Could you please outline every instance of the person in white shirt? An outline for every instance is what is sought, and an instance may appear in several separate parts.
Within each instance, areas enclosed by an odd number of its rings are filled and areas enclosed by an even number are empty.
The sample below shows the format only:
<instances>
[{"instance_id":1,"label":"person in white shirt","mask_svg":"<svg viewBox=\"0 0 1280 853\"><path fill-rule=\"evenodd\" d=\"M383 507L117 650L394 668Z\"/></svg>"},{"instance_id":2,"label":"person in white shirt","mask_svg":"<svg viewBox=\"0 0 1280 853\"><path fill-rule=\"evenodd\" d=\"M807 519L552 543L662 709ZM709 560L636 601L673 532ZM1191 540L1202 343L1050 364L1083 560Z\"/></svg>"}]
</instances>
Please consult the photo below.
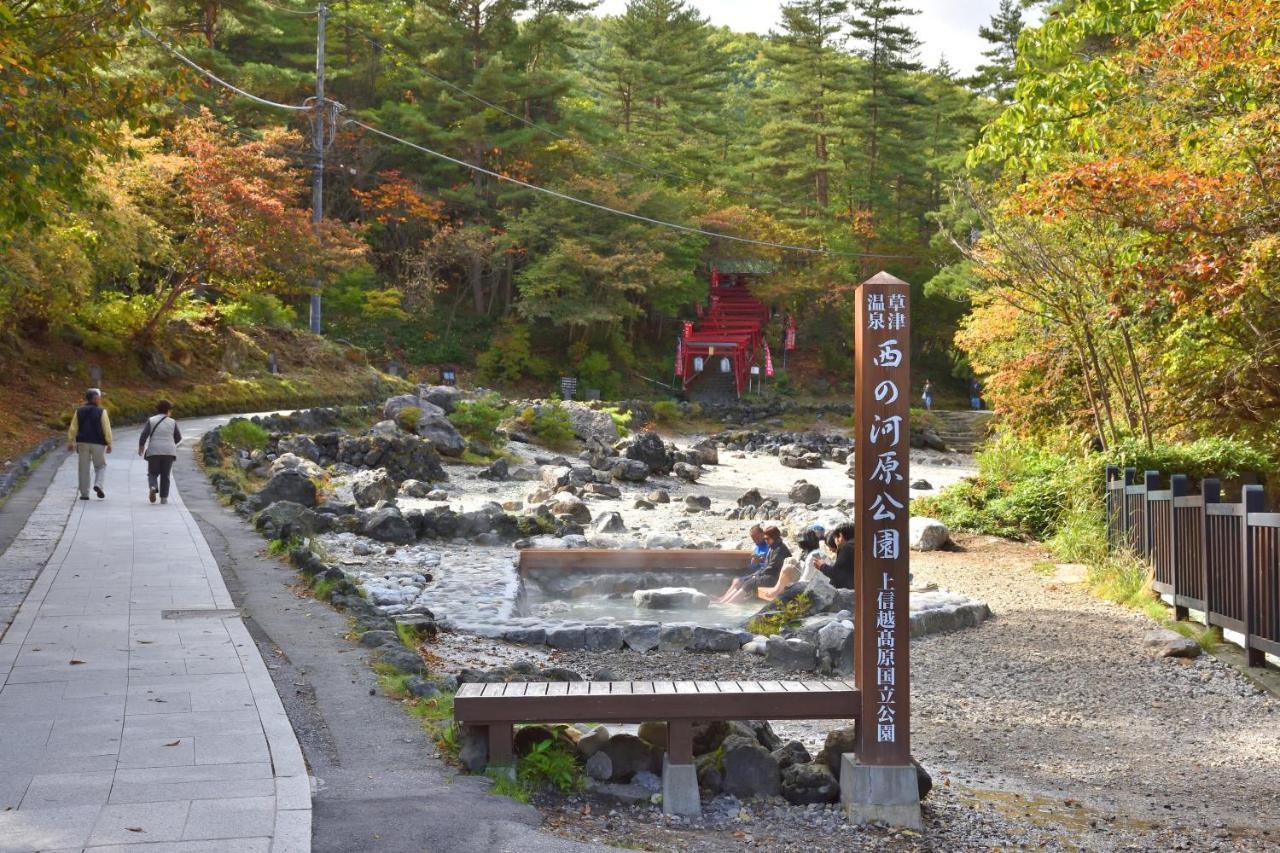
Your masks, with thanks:
<instances>
[{"instance_id":1,"label":"person in white shirt","mask_svg":"<svg viewBox=\"0 0 1280 853\"><path fill-rule=\"evenodd\" d=\"M149 502L155 503L158 495L162 504L167 504L171 482L171 471L177 455L177 445L183 440L177 423L171 416L172 404L167 400L161 400L157 405L155 414L146 422L140 437L138 453L146 459L148 464Z\"/></svg>"}]
</instances>

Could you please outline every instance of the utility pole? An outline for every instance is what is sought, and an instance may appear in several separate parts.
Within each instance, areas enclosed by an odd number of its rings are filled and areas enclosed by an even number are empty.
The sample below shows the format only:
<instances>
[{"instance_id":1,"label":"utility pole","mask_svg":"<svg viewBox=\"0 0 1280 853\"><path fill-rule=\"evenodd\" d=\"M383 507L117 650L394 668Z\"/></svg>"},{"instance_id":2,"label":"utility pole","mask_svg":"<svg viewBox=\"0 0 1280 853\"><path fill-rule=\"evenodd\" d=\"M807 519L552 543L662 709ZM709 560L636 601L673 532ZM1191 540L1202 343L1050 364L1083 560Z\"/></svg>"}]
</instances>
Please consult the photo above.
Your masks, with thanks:
<instances>
[{"instance_id":1,"label":"utility pole","mask_svg":"<svg viewBox=\"0 0 1280 853\"><path fill-rule=\"evenodd\" d=\"M326 104L324 90L325 50L325 29L328 9L326 0L319 0L317 12L316 90L315 99L315 111L313 121L313 138L314 158L312 188L312 222L318 236L323 215L323 190ZM311 295L309 323L310 331L315 334L321 334L321 280L317 278Z\"/></svg>"}]
</instances>

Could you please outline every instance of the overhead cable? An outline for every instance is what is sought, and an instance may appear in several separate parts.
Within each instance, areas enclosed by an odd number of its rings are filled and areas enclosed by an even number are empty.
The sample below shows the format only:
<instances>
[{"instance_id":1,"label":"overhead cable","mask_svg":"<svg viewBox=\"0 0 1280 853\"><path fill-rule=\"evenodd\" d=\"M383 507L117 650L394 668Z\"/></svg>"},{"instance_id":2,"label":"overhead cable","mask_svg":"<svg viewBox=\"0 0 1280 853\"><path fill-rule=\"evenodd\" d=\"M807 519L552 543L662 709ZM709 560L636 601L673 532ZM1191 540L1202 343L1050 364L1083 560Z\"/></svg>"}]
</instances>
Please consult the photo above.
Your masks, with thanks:
<instances>
[{"instance_id":1,"label":"overhead cable","mask_svg":"<svg viewBox=\"0 0 1280 853\"><path fill-rule=\"evenodd\" d=\"M915 256L872 253L844 252L819 248L779 243L718 233L695 227L654 218L583 199L512 177L454 157L399 137L355 119L347 119L343 124L357 126L377 135L470 170L567 201L631 219L715 239L809 254L868 258L916 260Z\"/></svg>"}]
</instances>

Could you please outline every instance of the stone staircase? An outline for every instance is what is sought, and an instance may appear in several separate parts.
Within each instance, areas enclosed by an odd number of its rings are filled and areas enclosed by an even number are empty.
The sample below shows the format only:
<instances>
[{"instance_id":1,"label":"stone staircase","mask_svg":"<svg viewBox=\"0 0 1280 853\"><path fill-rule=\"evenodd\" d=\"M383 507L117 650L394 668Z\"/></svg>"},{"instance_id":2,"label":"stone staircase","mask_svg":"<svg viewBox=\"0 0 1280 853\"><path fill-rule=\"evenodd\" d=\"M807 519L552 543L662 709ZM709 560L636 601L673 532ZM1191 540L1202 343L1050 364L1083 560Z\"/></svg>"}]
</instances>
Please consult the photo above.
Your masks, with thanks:
<instances>
[{"instance_id":1,"label":"stone staircase","mask_svg":"<svg viewBox=\"0 0 1280 853\"><path fill-rule=\"evenodd\" d=\"M712 403L736 400L738 396L733 374L720 372L718 358L712 357L708 361L706 370L696 376L688 385L688 394L690 398L699 402Z\"/></svg>"},{"instance_id":2,"label":"stone staircase","mask_svg":"<svg viewBox=\"0 0 1280 853\"><path fill-rule=\"evenodd\" d=\"M949 449L963 453L973 453L988 436L994 420L994 415L991 411L955 410L933 410L932 415L937 425L937 432Z\"/></svg>"}]
</instances>

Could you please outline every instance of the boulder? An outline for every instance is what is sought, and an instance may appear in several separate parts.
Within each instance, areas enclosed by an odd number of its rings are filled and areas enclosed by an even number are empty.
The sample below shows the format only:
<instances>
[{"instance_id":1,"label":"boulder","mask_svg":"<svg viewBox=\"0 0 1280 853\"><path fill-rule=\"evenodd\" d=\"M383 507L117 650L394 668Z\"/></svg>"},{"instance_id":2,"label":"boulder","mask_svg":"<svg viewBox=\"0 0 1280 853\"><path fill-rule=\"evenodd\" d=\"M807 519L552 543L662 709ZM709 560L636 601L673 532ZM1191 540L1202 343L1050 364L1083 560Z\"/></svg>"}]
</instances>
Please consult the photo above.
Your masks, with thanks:
<instances>
[{"instance_id":1,"label":"boulder","mask_svg":"<svg viewBox=\"0 0 1280 853\"><path fill-rule=\"evenodd\" d=\"M251 508L260 509L279 501L288 501L309 508L316 506L317 500L317 490L313 481L297 471L283 471L270 478L267 482L250 500Z\"/></svg>"},{"instance_id":2,"label":"boulder","mask_svg":"<svg viewBox=\"0 0 1280 853\"><path fill-rule=\"evenodd\" d=\"M277 457L270 465L270 474L274 476L284 471L296 471L311 479L322 478L325 474L324 469L314 462L292 453L286 452Z\"/></svg>"},{"instance_id":3,"label":"boulder","mask_svg":"<svg viewBox=\"0 0 1280 853\"><path fill-rule=\"evenodd\" d=\"M737 630L702 626L694 627L692 643L688 647L688 651L703 652L735 652L739 650L742 644L750 638L750 633Z\"/></svg>"},{"instance_id":4,"label":"boulder","mask_svg":"<svg viewBox=\"0 0 1280 853\"><path fill-rule=\"evenodd\" d=\"M623 624L623 636L625 645L634 651L644 653L658 648L661 628L659 624L650 622L636 623Z\"/></svg>"},{"instance_id":5,"label":"boulder","mask_svg":"<svg viewBox=\"0 0 1280 853\"><path fill-rule=\"evenodd\" d=\"M648 478L650 470L646 463L640 460L626 458L617 460L611 469L611 476L616 479L627 482L642 482Z\"/></svg>"},{"instance_id":6,"label":"boulder","mask_svg":"<svg viewBox=\"0 0 1280 853\"><path fill-rule=\"evenodd\" d=\"M834 776L838 777L840 770L841 758L844 754L856 752L857 742L857 730L856 725L832 730L827 735L823 748L815 758L815 763L826 766Z\"/></svg>"},{"instance_id":7,"label":"boulder","mask_svg":"<svg viewBox=\"0 0 1280 853\"><path fill-rule=\"evenodd\" d=\"M596 726L588 733L582 735L577 741L576 748L579 755L588 758L595 754L610 741L611 734L605 726Z\"/></svg>"},{"instance_id":8,"label":"boulder","mask_svg":"<svg viewBox=\"0 0 1280 853\"><path fill-rule=\"evenodd\" d=\"M432 446L441 455L452 457L461 457L466 448L466 441L449 420L443 414L433 415L425 415L419 419L417 430L418 435Z\"/></svg>"},{"instance_id":9,"label":"boulder","mask_svg":"<svg viewBox=\"0 0 1280 853\"><path fill-rule=\"evenodd\" d=\"M753 487L741 495L737 500L738 507L759 507L765 500L758 488Z\"/></svg>"},{"instance_id":10,"label":"boulder","mask_svg":"<svg viewBox=\"0 0 1280 853\"><path fill-rule=\"evenodd\" d=\"M456 387L439 385L419 385L417 391L417 396L420 401L428 403L440 408L444 414L452 413L457 403L461 398L461 393Z\"/></svg>"},{"instance_id":11,"label":"boulder","mask_svg":"<svg viewBox=\"0 0 1280 853\"><path fill-rule=\"evenodd\" d=\"M627 734L614 734L597 754L605 754L610 760L612 767L611 782L628 782L639 772L660 773L662 752L636 736Z\"/></svg>"},{"instance_id":12,"label":"boulder","mask_svg":"<svg viewBox=\"0 0 1280 853\"><path fill-rule=\"evenodd\" d=\"M352 492L357 506L363 508L372 507L380 501L391 501L395 499L398 490L395 481L390 478L384 467L368 471L361 471L356 474L352 482Z\"/></svg>"},{"instance_id":13,"label":"boulder","mask_svg":"<svg viewBox=\"0 0 1280 853\"><path fill-rule=\"evenodd\" d=\"M766 720L737 720L730 723L730 734L739 734L743 736L755 738L758 743L771 752L778 750L783 746L783 742L773 730L770 723Z\"/></svg>"},{"instance_id":14,"label":"boulder","mask_svg":"<svg viewBox=\"0 0 1280 853\"><path fill-rule=\"evenodd\" d=\"M713 754L705 754L697 757L695 761L697 779L699 788L707 791L714 795L722 792L723 776L717 756Z\"/></svg>"},{"instance_id":15,"label":"boulder","mask_svg":"<svg viewBox=\"0 0 1280 853\"><path fill-rule=\"evenodd\" d=\"M462 732L458 758L461 765L470 772L479 773L485 770L488 758L488 738L486 730L476 727L463 727Z\"/></svg>"},{"instance_id":16,"label":"boulder","mask_svg":"<svg viewBox=\"0 0 1280 853\"><path fill-rule=\"evenodd\" d=\"M910 489L915 490L932 490L933 488L932 484L928 481L923 479L918 479L910 483Z\"/></svg>"},{"instance_id":17,"label":"boulder","mask_svg":"<svg viewBox=\"0 0 1280 853\"><path fill-rule=\"evenodd\" d=\"M688 482L696 482L702 474L701 470L698 466L690 464L686 462L676 462L673 467L672 472L678 477Z\"/></svg>"},{"instance_id":18,"label":"boulder","mask_svg":"<svg viewBox=\"0 0 1280 853\"><path fill-rule=\"evenodd\" d=\"M784 453L779 455L779 461L782 466L797 469L818 469L823 467L822 457L819 453L804 452L800 453Z\"/></svg>"},{"instance_id":19,"label":"boulder","mask_svg":"<svg viewBox=\"0 0 1280 853\"><path fill-rule=\"evenodd\" d=\"M398 495L413 498L427 498L433 490L429 483L414 479L410 479L402 482L398 491Z\"/></svg>"},{"instance_id":20,"label":"boulder","mask_svg":"<svg viewBox=\"0 0 1280 853\"><path fill-rule=\"evenodd\" d=\"M505 481L510 478L508 462L503 458L498 458L477 474L477 477L493 481Z\"/></svg>"},{"instance_id":21,"label":"boulder","mask_svg":"<svg viewBox=\"0 0 1280 853\"><path fill-rule=\"evenodd\" d=\"M408 544L416 540L416 532L413 526L403 517L398 508L392 506L372 511L362 518L358 529L361 534L378 541L396 544Z\"/></svg>"},{"instance_id":22,"label":"boulder","mask_svg":"<svg viewBox=\"0 0 1280 853\"><path fill-rule=\"evenodd\" d=\"M550 509L555 516L567 516L574 524L589 524L592 518L590 510L582 500L575 495L567 492L561 492L552 496Z\"/></svg>"},{"instance_id":23,"label":"boulder","mask_svg":"<svg viewBox=\"0 0 1280 853\"><path fill-rule=\"evenodd\" d=\"M633 509L648 510L655 509L655 505L649 501L644 499L637 499L633 505Z\"/></svg>"},{"instance_id":24,"label":"boulder","mask_svg":"<svg viewBox=\"0 0 1280 853\"><path fill-rule=\"evenodd\" d=\"M625 533L628 529L621 515L615 511L611 511L602 514L596 518L592 528L596 533L608 534L606 533Z\"/></svg>"},{"instance_id":25,"label":"boulder","mask_svg":"<svg viewBox=\"0 0 1280 853\"><path fill-rule=\"evenodd\" d=\"M617 487L610 484L600 483L590 483L583 487L583 491L588 494L597 495L604 498L617 499L621 498L621 490Z\"/></svg>"},{"instance_id":26,"label":"boulder","mask_svg":"<svg viewBox=\"0 0 1280 853\"><path fill-rule=\"evenodd\" d=\"M676 651L683 651L692 643L694 630L697 626L691 623L665 623L660 626L658 650L663 652Z\"/></svg>"},{"instance_id":27,"label":"boulder","mask_svg":"<svg viewBox=\"0 0 1280 853\"><path fill-rule=\"evenodd\" d=\"M911 760L916 772L919 800L924 801L932 790L933 784L931 776L925 768L913 757Z\"/></svg>"},{"instance_id":28,"label":"boulder","mask_svg":"<svg viewBox=\"0 0 1280 853\"><path fill-rule=\"evenodd\" d=\"M613 774L613 766L612 761L608 753L604 751L595 751L585 763L584 771L590 778L605 782L609 781Z\"/></svg>"},{"instance_id":29,"label":"boulder","mask_svg":"<svg viewBox=\"0 0 1280 853\"><path fill-rule=\"evenodd\" d=\"M617 441L619 436L616 424L609 413L593 409L579 402L568 401L561 403L561 408L567 413L574 435L585 442L594 439L608 444Z\"/></svg>"},{"instance_id":30,"label":"boulder","mask_svg":"<svg viewBox=\"0 0 1280 853\"><path fill-rule=\"evenodd\" d=\"M586 636L585 627L580 626L566 626L548 629L546 633L546 644L553 648L563 650L583 650L586 646Z\"/></svg>"},{"instance_id":31,"label":"boulder","mask_svg":"<svg viewBox=\"0 0 1280 853\"><path fill-rule=\"evenodd\" d=\"M686 609L706 609L710 602L709 596L693 588L684 588L666 587L656 589L636 590L633 594L634 605L640 609L663 610Z\"/></svg>"},{"instance_id":32,"label":"boulder","mask_svg":"<svg viewBox=\"0 0 1280 853\"><path fill-rule=\"evenodd\" d=\"M771 752L777 761L780 768L784 770L792 765L809 763L812 759L808 751L799 740L792 740Z\"/></svg>"},{"instance_id":33,"label":"boulder","mask_svg":"<svg viewBox=\"0 0 1280 853\"><path fill-rule=\"evenodd\" d=\"M711 753L718 749L730 732L729 724L725 721L708 721L694 724L692 737L693 751L696 755Z\"/></svg>"},{"instance_id":34,"label":"boulder","mask_svg":"<svg viewBox=\"0 0 1280 853\"><path fill-rule=\"evenodd\" d=\"M766 659L772 664L787 671L813 671L817 666L816 648L813 644L798 638L784 638L776 635L768 638L766 645Z\"/></svg>"},{"instance_id":35,"label":"boulder","mask_svg":"<svg viewBox=\"0 0 1280 853\"><path fill-rule=\"evenodd\" d=\"M1144 645L1151 649L1156 656L1161 657L1194 658L1201 654L1203 648L1194 640L1169 629L1158 629L1148 632L1144 637Z\"/></svg>"},{"instance_id":36,"label":"boulder","mask_svg":"<svg viewBox=\"0 0 1280 853\"><path fill-rule=\"evenodd\" d=\"M819 661L819 669L826 673L851 674L853 670L853 623L847 620L830 621L817 632L817 641Z\"/></svg>"},{"instance_id":37,"label":"boulder","mask_svg":"<svg viewBox=\"0 0 1280 853\"><path fill-rule=\"evenodd\" d=\"M647 494L646 499L655 504L665 504L670 503L670 495L666 490L658 489Z\"/></svg>"},{"instance_id":38,"label":"boulder","mask_svg":"<svg viewBox=\"0 0 1280 853\"><path fill-rule=\"evenodd\" d=\"M407 408L421 408L421 402L418 396L413 394L406 394L391 397L384 402L382 409L382 414L384 419L394 422L401 411Z\"/></svg>"},{"instance_id":39,"label":"boulder","mask_svg":"<svg viewBox=\"0 0 1280 853\"><path fill-rule=\"evenodd\" d=\"M714 439L708 438L690 446L690 450L696 452L699 458L700 464L711 465L718 465L718 444Z\"/></svg>"},{"instance_id":40,"label":"boulder","mask_svg":"<svg viewBox=\"0 0 1280 853\"><path fill-rule=\"evenodd\" d=\"M647 431L640 433L634 437L625 449L624 454L626 458L644 463L651 474L666 474L672 470L665 443L657 433Z\"/></svg>"},{"instance_id":41,"label":"boulder","mask_svg":"<svg viewBox=\"0 0 1280 853\"><path fill-rule=\"evenodd\" d=\"M624 644L624 631L620 626L612 625L586 625L584 631L584 646L587 651L615 651L621 649Z\"/></svg>"},{"instance_id":42,"label":"boulder","mask_svg":"<svg viewBox=\"0 0 1280 853\"><path fill-rule=\"evenodd\" d=\"M711 498L704 495L687 495L684 499L685 509L697 511L710 510L712 503Z\"/></svg>"},{"instance_id":43,"label":"boulder","mask_svg":"<svg viewBox=\"0 0 1280 853\"><path fill-rule=\"evenodd\" d=\"M381 646L373 653L380 661L394 668L397 672L412 675L425 675L427 671L425 663L418 654L397 644Z\"/></svg>"},{"instance_id":44,"label":"boulder","mask_svg":"<svg viewBox=\"0 0 1280 853\"><path fill-rule=\"evenodd\" d=\"M663 533L654 533L647 538L645 547L649 549L659 548L674 549L687 548L687 544L683 538L677 534Z\"/></svg>"},{"instance_id":45,"label":"boulder","mask_svg":"<svg viewBox=\"0 0 1280 853\"><path fill-rule=\"evenodd\" d=\"M271 504L254 518L254 527L267 539L289 540L295 538L304 538L332 529L333 521L331 517L319 514L299 504L288 501L278 501Z\"/></svg>"},{"instance_id":46,"label":"boulder","mask_svg":"<svg viewBox=\"0 0 1280 853\"><path fill-rule=\"evenodd\" d=\"M781 770L780 794L790 803L794 805L828 804L836 802L839 796L839 785L833 773L823 764L794 763Z\"/></svg>"},{"instance_id":47,"label":"boulder","mask_svg":"<svg viewBox=\"0 0 1280 853\"><path fill-rule=\"evenodd\" d=\"M812 504L816 503L820 500L821 496L820 490L818 486L811 484L804 480L799 480L794 483L789 491L788 496L792 502L804 504Z\"/></svg>"},{"instance_id":48,"label":"boulder","mask_svg":"<svg viewBox=\"0 0 1280 853\"><path fill-rule=\"evenodd\" d=\"M909 519L909 537L911 550L920 551L932 551L941 549L950 541L948 528L941 522L931 518L914 516Z\"/></svg>"},{"instance_id":49,"label":"boulder","mask_svg":"<svg viewBox=\"0 0 1280 853\"><path fill-rule=\"evenodd\" d=\"M573 670L562 667L549 667L540 671L539 675L542 680L571 683L577 682L581 682L585 680L581 674Z\"/></svg>"},{"instance_id":50,"label":"boulder","mask_svg":"<svg viewBox=\"0 0 1280 853\"><path fill-rule=\"evenodd\" d=\"M638 728L637 734L641 739L657 748L665 751L668 743L668 727L666 722L647 721L641 723Z\"/></svg>"},{"instance_id":51,"label":"boulder","mask_svg":"<svg viewBox=\"0 0 1280 853\"><path fill-rule=\"evenodd\" d=\"M755 740L738 735L729 735L721 745L723 774L722 790L726 793L741 798L776 796L780 791L780 772L778 763L771 753Z\"/></svg>"},{"instance_id":52,"label":"boulder","mask_svg":"<svg viewBox=\"0 0 1280 853\"><path fill-rule=\"evenodd\" d=\"M322 455L319 447L313 438L308 435L303 434L287 436L281 439L278 445L278 451L281 455L290 454L314 463L318 463Z\"/></svg>"}]
</instances>

